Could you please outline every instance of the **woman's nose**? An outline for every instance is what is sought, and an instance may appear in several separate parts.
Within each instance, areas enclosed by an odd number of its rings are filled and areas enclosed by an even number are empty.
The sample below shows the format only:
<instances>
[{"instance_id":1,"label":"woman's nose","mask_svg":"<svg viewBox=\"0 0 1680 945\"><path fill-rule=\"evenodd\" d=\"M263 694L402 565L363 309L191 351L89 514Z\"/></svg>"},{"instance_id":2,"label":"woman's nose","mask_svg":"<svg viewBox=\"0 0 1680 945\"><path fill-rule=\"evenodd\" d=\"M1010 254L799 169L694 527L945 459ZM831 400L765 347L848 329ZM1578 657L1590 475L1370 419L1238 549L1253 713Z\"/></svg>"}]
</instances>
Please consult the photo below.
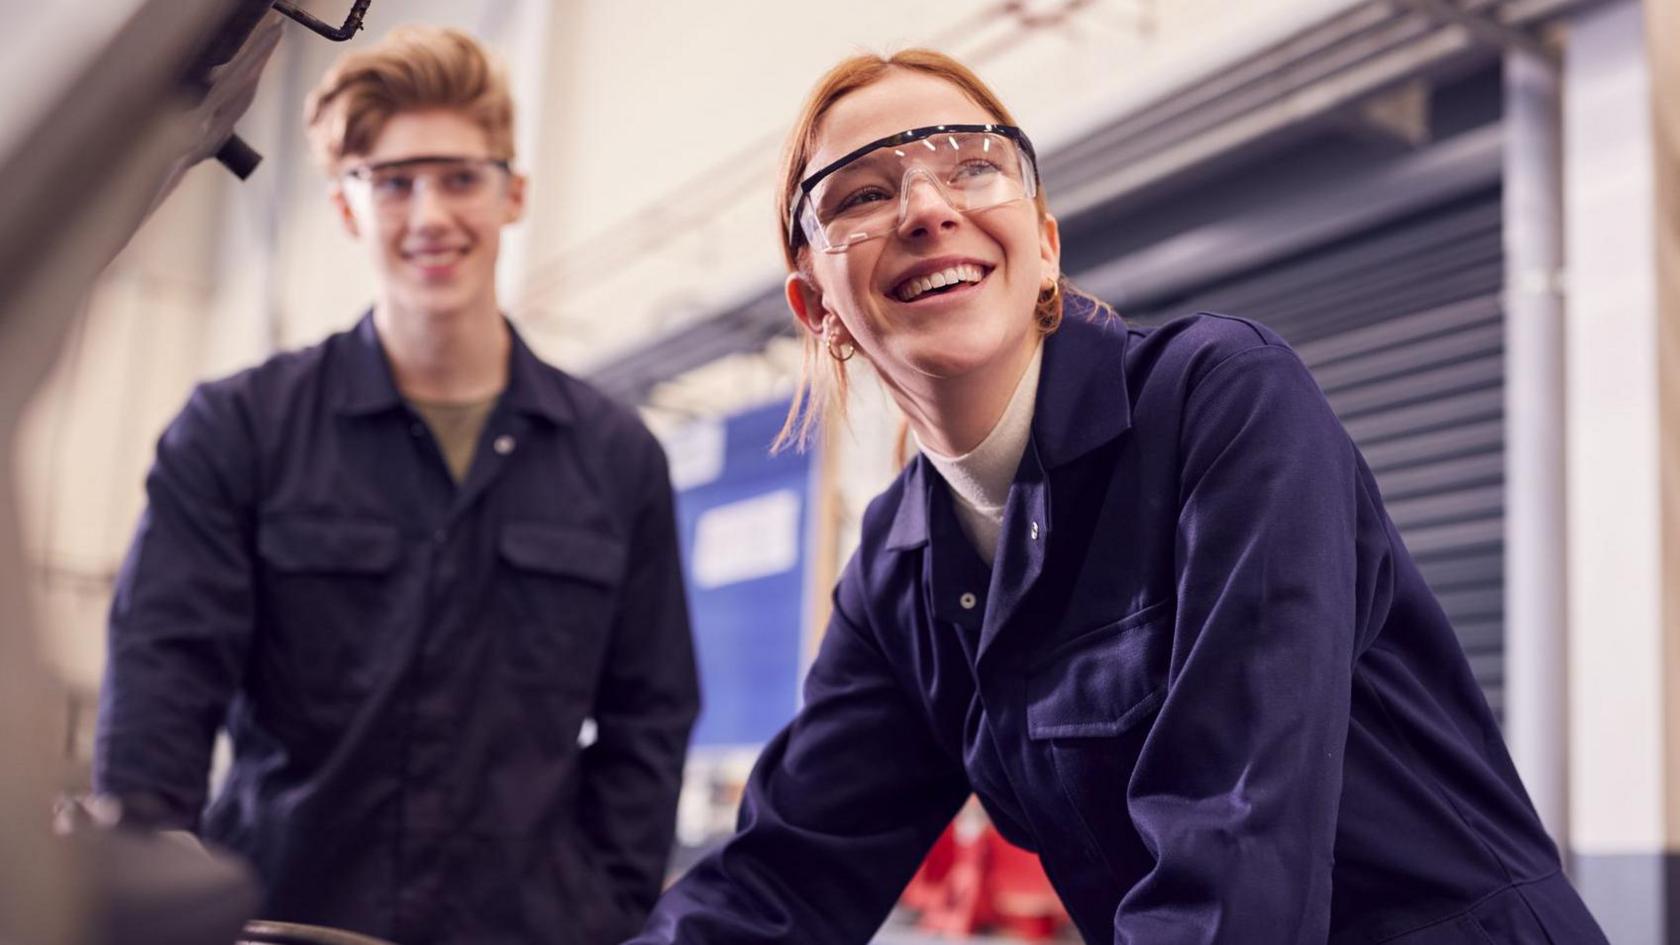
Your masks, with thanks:
<instances>
[{"instance_id":1,"label":"woman's nose","mask_svg":"<svg viewBox=\"0 0 1680 945\"><path fill-rule=\"evenodd\" d=\"M936 230L954 227L962 213L952 204L936 181L923 169L913 168L906 173L902 185L898 232L902 237L909 238L926 235Z\"/></svg>"}]
</instances>

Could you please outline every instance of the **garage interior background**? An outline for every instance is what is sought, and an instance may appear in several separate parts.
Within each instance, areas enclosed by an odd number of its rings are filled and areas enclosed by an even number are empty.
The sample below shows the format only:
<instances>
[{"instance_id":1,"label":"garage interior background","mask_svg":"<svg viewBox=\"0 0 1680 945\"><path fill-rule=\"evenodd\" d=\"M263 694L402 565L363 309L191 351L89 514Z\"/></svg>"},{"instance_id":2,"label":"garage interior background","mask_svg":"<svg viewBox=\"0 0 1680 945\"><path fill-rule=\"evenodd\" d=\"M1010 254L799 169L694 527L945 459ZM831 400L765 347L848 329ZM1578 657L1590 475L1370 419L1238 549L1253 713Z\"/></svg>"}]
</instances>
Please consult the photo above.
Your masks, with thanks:
<instances>
[{"instance_id":1,"label":"garage interior background","mask_svg":"<svg viewBox=\"0 0 1680 945\"><path fill-rule=\"evenodd\" d=\"M1680 396L1675 392L1676 312L1676 12L1661 0L1102 0L809 4L746 0L700 6L641 0L410 0L376 5L361 44L405 20L458 24L494 44L509 62L519 106L519 164L533 177L532 203L498 274L513 319L539 353L642 408L674 459L707 696L680 827L685 847L704 845L732 822L732 792L766 734L796 707L798 677L823 622L827 589L852 546L863 506L891 475L895 417L871 384L860 384L851 431L806 458L766 458L766 427L790 393L798 362L771 213L774 165L785 128L816 74L850 51L930 44L963 58L993 84L1037 143L1071 278L1140 323L1207 308L1265 320L1300 350L1374 468L1392 512L1454 622L1540 809L1611 940L1631 944L1680 941L1672 867L1680 836L1680 608ZM63 681L65 788L83 782L110 587L139 509L154 437L195 383L352 323L372 291L307 159L300 120L304 94L341 47L286 39L238 130L268 158L244 184L214 165L198 167L103 276L13 446L38 625ZM43 14L44 36L85 27Z\"/></svg>"}]
</instances>

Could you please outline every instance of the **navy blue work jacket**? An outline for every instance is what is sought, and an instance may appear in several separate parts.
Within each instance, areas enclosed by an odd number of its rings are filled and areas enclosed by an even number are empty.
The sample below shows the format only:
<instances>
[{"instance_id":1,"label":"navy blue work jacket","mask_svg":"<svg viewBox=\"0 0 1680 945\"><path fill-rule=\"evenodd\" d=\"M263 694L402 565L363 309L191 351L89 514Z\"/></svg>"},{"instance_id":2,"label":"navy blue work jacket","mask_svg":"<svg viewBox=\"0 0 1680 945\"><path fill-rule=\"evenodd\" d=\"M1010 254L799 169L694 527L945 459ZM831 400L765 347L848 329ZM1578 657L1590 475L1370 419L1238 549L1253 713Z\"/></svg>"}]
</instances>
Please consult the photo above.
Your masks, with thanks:
<instances>
[{"instance_id":1,"label":"navy blue work jacket","mask_svg":"<svg viewBox=\"0 0 1680 945\"><path fill-rule=\"evenodd\" d=\"M843 573L801 714L766 747L749 782L736 836L666 893L637 943L849 945L868 941L931 843L972 789L1006 839L1037 852L1086 942L1122 945L1603 944L1529 803L1451 627L1383 509L1374 480L1303 363L1275 334L1244 320L1202 314L1152 331L1132 329L1075 298L1061 329L1047 339L1030 441L1009 495L995 566L988 571L959 527L943 480L919 458L866 511L861 546Z\"/></svg>"},{"instance_id":2,"label":"navy blue work jacket","mask_svg":"<svg viewBox=\"0 0 1680 945\"><path fill-rule=\"evenodd\" d=\"M162 437L147 483L148 505L116 587L96 750L95 785L165 826L191 829L252 859L267 887L265 916L372 933L402 943L604 943L634 932L657 896L668 855L683 760L698 696L665 456L631 412L539 360L514 336L507 386L487 420L466 480L456 485L429 430L401 400L370 317L353 330L198 389ZM235 752L225 786L205 808L212 736L225 723ZM594 719L596 741L580 749L580 726Z\"/></svg>"}]
</instances>

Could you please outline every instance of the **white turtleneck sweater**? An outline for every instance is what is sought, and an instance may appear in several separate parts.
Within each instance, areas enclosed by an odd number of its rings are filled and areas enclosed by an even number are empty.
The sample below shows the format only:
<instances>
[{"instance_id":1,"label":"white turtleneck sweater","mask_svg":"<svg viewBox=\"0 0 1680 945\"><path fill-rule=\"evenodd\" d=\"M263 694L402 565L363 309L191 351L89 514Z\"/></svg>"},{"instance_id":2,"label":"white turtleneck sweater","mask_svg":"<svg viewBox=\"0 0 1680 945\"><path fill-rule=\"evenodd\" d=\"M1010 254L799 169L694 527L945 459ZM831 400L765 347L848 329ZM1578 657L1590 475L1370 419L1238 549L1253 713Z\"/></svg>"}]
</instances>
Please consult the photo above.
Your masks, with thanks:
<instances>
[{"instance_id":1,"label":"white turtleneck sweater","mask_svg":"<svg viewBox=\"0 0 1680 945\"><path fill-rule=\"evenodd\" d=\"M987 436L972 451L956 457L945 457L934 452L917 441L918 447L950 487L958 520L965 533L989 567L994 562L1009 490L1029 439L1044 348L1040 342L1003 413Z\"/></svg>"}]
</instances>

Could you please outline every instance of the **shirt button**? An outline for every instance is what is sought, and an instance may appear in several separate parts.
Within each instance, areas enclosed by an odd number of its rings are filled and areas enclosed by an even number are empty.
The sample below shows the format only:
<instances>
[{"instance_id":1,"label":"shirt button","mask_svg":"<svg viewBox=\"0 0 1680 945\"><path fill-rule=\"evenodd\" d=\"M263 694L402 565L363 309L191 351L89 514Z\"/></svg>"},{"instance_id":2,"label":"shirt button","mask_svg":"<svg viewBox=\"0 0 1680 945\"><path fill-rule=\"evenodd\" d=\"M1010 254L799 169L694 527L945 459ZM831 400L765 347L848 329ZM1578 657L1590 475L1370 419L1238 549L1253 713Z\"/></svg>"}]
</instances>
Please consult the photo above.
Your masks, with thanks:
<instances>
[{"instance_id":1,"label":"shirt button","mask_svg":"<svg viewBox=\"0 0 1680 945\"><path fill-rule=\"evenodd\" d=\"M499 455L505 456L511 453L515 447L516 442L513 436L504 434L496 438L493 442L493 450Z\"/></svg>"},{"instance_id":2,"label":"shirt button","mask_svg":"<svg viewBox=\"0 0 1680 945\"><path fill-rule=\"evenodd\" d=\"M961 607L966 610L971 610L977 605L977 598L975 594L971 592L965 592L960 596L959 601Z\"/></svg>"},{"instance_id":3,"label":"shirt button","mask_svg":"<svg viewBox=\"0 0 1680 945\"><path fill-rule=\"evenodd\" d=\"M1040 529L1039 525L1036 521L1030 522L1030 535L1031 539L1036 541L1039 537L1040 533Z\"/></svg>"}]
</instances>

